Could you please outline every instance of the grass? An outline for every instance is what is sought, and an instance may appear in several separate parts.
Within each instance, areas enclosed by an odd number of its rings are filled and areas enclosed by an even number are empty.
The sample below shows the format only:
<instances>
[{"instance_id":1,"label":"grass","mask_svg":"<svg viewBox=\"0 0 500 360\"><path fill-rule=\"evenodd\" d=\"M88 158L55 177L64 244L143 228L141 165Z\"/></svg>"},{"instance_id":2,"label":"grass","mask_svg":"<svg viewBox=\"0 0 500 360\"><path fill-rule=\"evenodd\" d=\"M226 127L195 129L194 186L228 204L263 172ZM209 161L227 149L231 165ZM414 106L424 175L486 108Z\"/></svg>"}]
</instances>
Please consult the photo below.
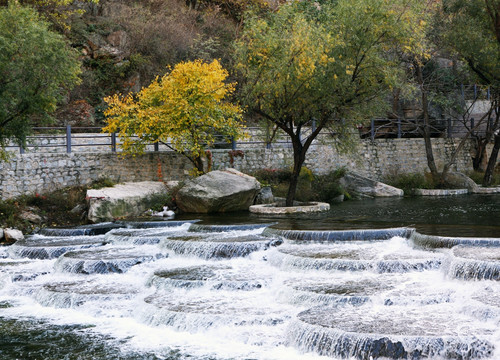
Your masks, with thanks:
<instances>
[{"instance_id":1,"label":"grass","mask_svg":"<svg viewBox=\"0 0 500 360\"><path fill-rule=\"evenodd\" d=\"M484 172L474 171L467 174L476 184L481 185L482 185L483 180L484 176ZM494 187L496 186L500 186L500 170L497 170L493 175L492 182L490 186Z\"/></svg>"},{"instance_id":2,"label":"grass","mask_svg":"<svg viewBox=\"0 0 500 360\"><path fill-rule=\"evenodd\" d=\"M112 181L106 178L102 178L86 186L73 186L42 194L37 193L28 195L23 195L12 199L0 200L0 227L7 227L16 228L26 233L30 233L39 227L44 226L73 226L86 223L86 218L82 217L82 213L86 208L86 193L88 189L97 189L114 185ZM25 212L30 212L40 216L42 220L40 224L35 224L23 219L22 214ZM77 205L80 205L82 210L71 212Z\"/></svg>"},{"instance_id":3,"label":"grass","mask_svg":"<svg viewBox=\"0 0 500 360\"><path fill-rule=\"evenodd\" d=\"M389 176L384 180L387 184L403 190L405 194L409 195L413 194L414 189L432 189L436 188L431 176L429 173L424 174L420 173L411 173L409 174L403 174L393 175Z\"/></svg>"}]
</instances>

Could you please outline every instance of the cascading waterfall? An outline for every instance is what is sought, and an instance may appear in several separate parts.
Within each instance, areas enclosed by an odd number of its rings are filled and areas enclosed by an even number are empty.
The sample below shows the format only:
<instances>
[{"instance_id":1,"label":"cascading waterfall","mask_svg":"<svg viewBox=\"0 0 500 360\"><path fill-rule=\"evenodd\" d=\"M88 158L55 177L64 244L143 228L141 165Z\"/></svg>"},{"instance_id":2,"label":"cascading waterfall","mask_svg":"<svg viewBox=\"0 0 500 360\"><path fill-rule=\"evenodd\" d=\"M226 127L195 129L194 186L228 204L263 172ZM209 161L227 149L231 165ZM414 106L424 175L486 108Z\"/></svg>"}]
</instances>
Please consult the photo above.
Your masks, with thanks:
<instances>
[{"instance_id":1,"label":"cascading waterfall","mask_svg":"<svg viewBox=\"0 0 500 360\"><path fill-rule=\"evenodd\" d=\"M337 244L334 248L330 245L319 245L313 244L306 247L299 245L293 245L283 246L279 248L280 255L273 258L273 264L287 268L296 268L312 270L362 271L374 271L382 273L417 271L436 269L440 266L443 255L438 253L413 251L409 253L410 248L405 245L406 239L397 237L387 242L353 242ZM386 251L392 247L396 247L390 251Z\"/></svg>"},{"instance_id":2,"label":"cascading waterfall","mask_svg":"<svg viewBox=\"0 0 500 360\"><path fill-rule=\"evenodd\" d=\"M249 268L245 269L241 272L242 269L236 269L227 265L201 265L199 266L193 266L156 271L150 279L147 285L153 286L159 289L182 288L193 288L206 287L217 290L252 290L261 288L268 283L267 279L256 279L255 273Z\"/></svg>"},{"instance_id":3,"label":"cascading waterfall","mask_svg":"<svg viewBox=\"0 0 500 360\"><path fill-rule=\"evenodd\" d=\"M230 225L211 225L195 224L189 227L189 232L199 232L201 233L212 232L221 233L219 232L238 231L251 230L260 229L261 230L273 224L274 223L264 223L262 224L252 224Z\"/></svg>"},{"instance_id":4,"label":"cascading waterfall","mask_svg":"<svg viewBox=\"0 0 500 360\"><path fill-rule=\"evenodd\" d=\"M266 228L263 233L264 235L271 236L281 236L290 240L323 242L344 241L350 241L361 240L365 241L374 240L387 240L397 236L406 238L412 235L415 229L409 228L377 229L375 230L356 230L334 231L313 231L291 230L283 230L270 228Z\"/></svg>"},{"instance_id":5,"label":"cascading waterfall","mask_svg":"<svg viewBox=\"0 0 500 360\"><path fill-rule=\"evenodd\" d=\"M488 280L500 280L500 247L468 247L460 245L452 249L453 256L449 272L450 276L453 276L457 278L468 280L472 279L479 280L487 279Z\"/></svg>"},{"instance_id":6,"label":"cascading waterfall","mask_svg":"<svg viewBox=\"0 0 500 360\"><path fill-rule=\"evenodd\" d=\"M233 231L220 233L208 232L211 235L194 235L190 232L188 235L180 236L171 236L162 241L161 246L178 254L195 256L206 259L225 259L237 257L243 257L260 250L265 250L271 246L276 246L281 244L281 240L267 238L261 235L255 234L256 231L261 233L262 229L256 230L249 230L244 234L238 235Z\"/></svg>"},{"instance_id":7,"label":"cascading waterfall","mask_svg":"<svg viewBox=\"0 0 500 360\"><path fill-rule=\"evenodd\" d=\"M0 250L0 357L5 358L31 358L58 359L69 353L81 358L198 360L253 359L397 359L494 359L500 357L500 238L455 238L421 235L412 228L332 231L279 230L270 224L206 225L191 221L119 222L74 229L51 229ZM27 345L21 350L17 349L21 335L16 329L22 329L26 342L49 341L50 345Z\"/></svg>"},{"instance_id":8,"label":"cascading waterfall","mask_svg":"<svg viewBox=\"0 0 500 360\"><path fill-rule=\"evenodd\" d=\"M47 259L52 259L57 258L67 252L73 250L104 246L107 242L103 236L72 236L52 237L36 236L36 235L27 240L18 241L13 245L9 247L8 251L13 258Z\"/></svg>"},{"instance_id":9,"label":"cascading waterfall","mask_svg":"<svg viewBox=\"0 0 500 360\"><path fill-rule=\"evenodd\" d=\"M37 292L35 298L41 305L59 308L73 308L81 306L86 303L91 302L99 302L99 304L107 303L122 302L130 299L136 296L139 292L140 288L132 284L98 283L94 280L64 281L59 281L45 284Z\"/></svg>"},{"instance_id":10,"label":"cascading waterfall","mask_svg":"<svg viewBox=\"0 0 500 360\"><path fill-rule=\"evenodd\" d=\"M496 247L500 247L500 238L483 238L461 237L446 237L440 236L426 235L415 232L411 235L411 239L415 245L425 248L451 248L457 245L478 246Z\"/></svg>"},{"instance_id":11,"label":"cascading waterfall","mask_svg":"<svg viewBox=\"0 0 500 360\"><path fill-rule=\"evenodd\" d=\"M55 271L85 274L95 274L122 273L127 271L131 267L145 262L149 262L168 256L154 249L146 252L142 249L138 250L134 248L114 248L90 250L71 251L64 254L59 257L54 266Z\"/></svg>"},{"instance_id":12,"label":"cascading waterfall","mask_svg":"<svg viewBox=\"0 0 500 360\"><path fill-rule=\"evenodd\" d=\"M101 235L106 233L113 229L120 228L124 226L118 223L107 222L94 225L87 225L69 229L53 228L44 228L39 231L40 235L51 236L68 236L75 237L73 236L92 235Z\"/></svg>"}]
</instances>

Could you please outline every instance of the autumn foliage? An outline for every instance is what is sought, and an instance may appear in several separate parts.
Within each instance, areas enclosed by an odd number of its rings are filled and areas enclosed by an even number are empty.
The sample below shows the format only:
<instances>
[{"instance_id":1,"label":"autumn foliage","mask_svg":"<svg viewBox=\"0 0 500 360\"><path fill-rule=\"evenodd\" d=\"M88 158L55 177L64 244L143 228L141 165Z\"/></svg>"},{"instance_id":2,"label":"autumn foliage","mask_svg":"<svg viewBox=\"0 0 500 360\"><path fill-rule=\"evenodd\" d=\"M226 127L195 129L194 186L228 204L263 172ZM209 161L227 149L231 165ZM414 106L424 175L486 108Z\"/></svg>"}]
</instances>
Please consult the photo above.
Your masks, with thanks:
<instances>
[{"instance_id":1,"label":"autumn foliage","mask_svg":"<svg viewBox=\"0 0 500 360\"><path fill-rule=\"evenodd\" d=\"M119 133L122 148L125 153L134 154L144 152L147 145L156 142L161 142L188 158L193 164L197 173L205 172L203 159L206 155L206 149L221 139L237 138L243 135L243 127L240 122L242 111L240 107L227 101L234 89L234 84L225 83L229 73L215 60L210 63L205 63L200 60L178 63L172 70L162 77L156 79L149 85L136 94L130 94L126 96L115 95L105 99L109 107L106 111L107 125L102 131Z\"/></svg>"}]
</instances>

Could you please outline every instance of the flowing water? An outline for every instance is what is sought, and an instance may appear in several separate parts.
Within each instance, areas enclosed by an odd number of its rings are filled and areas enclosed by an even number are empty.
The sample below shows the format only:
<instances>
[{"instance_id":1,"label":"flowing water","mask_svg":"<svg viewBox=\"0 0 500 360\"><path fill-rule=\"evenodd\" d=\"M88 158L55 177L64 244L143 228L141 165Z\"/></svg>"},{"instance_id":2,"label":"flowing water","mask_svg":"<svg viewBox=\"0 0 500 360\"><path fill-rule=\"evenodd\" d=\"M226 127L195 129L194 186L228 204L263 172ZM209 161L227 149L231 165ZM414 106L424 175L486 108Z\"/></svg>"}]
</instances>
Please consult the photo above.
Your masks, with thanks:
<instances>
[{"instance_id":1,"label":"flowing water","mask_svg":"<svg viewBox=\"0 0 500 360\"><path fill-rule=\"evenodd\" d=\"M411 199L354 202L334 206L328 214L283 217L261 217L244 213L195 218L184 216L172 221L109 223L72 229L47 229L9 247L0 247L0 359L7 359L299 359L421 359L500 359L500 198L496 196L468 196L463 198Z\"/></svg>"}]
</instances>

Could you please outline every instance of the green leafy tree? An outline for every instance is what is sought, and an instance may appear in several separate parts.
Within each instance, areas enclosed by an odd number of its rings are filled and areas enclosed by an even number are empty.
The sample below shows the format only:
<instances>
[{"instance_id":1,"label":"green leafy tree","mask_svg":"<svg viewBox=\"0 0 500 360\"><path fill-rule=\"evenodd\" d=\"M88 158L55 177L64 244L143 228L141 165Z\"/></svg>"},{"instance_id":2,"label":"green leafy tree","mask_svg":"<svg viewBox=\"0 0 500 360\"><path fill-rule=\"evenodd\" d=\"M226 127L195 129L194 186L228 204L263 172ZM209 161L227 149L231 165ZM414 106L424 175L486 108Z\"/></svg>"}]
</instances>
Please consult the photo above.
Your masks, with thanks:
<instances>
[{"instance_id":1,"label":"green leafy tree","mask_svg":"<svg viewBox=\"0 0 500 360\"><path fill-rule=\"evenodd\" d=\"M491 93L491 103L490 114L494 119L496 126L491 129L495 141L483 182L484 186L490 184L500 148L500 54L500 0L444 0L441 15L441 21L443 37L445 44L467 63L470 68L476 75L479 82L490 87Z\"/></svg>"},{"instance_id":2,"label":"green leafy tree","mask_svg":"<svg viewBox=\"0 0 500 360\"><path fill-rule=\"evenodd\" d=\"M99 0L85 0L81 1L71 0L20 0L17 2L23 6L33 7L36 10L49 21L59 30L66 31L70 29L70 20L73 15L79 15L84 12L81 8L81 4L75 4L78 3L84 3L97 4ZM10 0L0 0L0 6L7 6Z\"/></svg>"},{"instance_id":3,"label":"green leafy tree","mask_svg":"<svg viewBox=\"0 0 500 360\"><path fill-rule=\"evenodd\" d=\"M105 99L109 107L106 111L108 125L103 131L118 132L122 140L121 146L125 153L134 154L144 152L147 145L153 142L161 142L188 158L193 164L197 174L206 172L203 161L207 148L213 145L220 136L237 138L243 135L243 127L239 122L242 111L239 106L230 103L225 100L233 92L234 84L224 83L228 75L216 59L210 64L198 61L178 63L172 71L154 81L138 93L125 96L115 95Z\"/></svg>"},{"instance_id":4,"label":"green leafy tree","mask_svg":"<svg viewBox=\"0 0 500 360\"><path fill-rule=\"evenodd\" d=\"M414 21L414 11L410 4L419 2L376 0L338 0L320 4L309 2L293 2L282 6L278 11L260 16L254 13L247 14L241 36L236 43L236 65L246 81L243 87L243 96L250 109L285 132L290 137L293 147L294 165L285 205L291 206L296 193L298 178L308 150L319 133L326 128L339 135L338 140L339 144L349 142L346 129L353 123L342 119L364 119L384 109L387 104L384 96L398 81L401 68L393 53L393 48L398 47L408 52L421 51L420 23ZM317 125L306 135L303 130L310 126L314 118Z\"/></svg>"},{"instance_id":5,"label":"green leafy tree","mask_svg":"<svg viewBox=\"0 0 500 360\"><path fill-rule=\"evenodd\" d=\"M42 120L51 120L50 114L55 110L58 102L69 89L79 81L80 67L76 51L70 48L60 35L50 30L48 23L41 19L35 10L20 6L16 3L10 3L8 7L0 8L0 155L2 159L6 158L5 146L9 139L14 139L17 143L24 144L27 136L31 131L33 115Z\"/></svg>"}]
</instances>

